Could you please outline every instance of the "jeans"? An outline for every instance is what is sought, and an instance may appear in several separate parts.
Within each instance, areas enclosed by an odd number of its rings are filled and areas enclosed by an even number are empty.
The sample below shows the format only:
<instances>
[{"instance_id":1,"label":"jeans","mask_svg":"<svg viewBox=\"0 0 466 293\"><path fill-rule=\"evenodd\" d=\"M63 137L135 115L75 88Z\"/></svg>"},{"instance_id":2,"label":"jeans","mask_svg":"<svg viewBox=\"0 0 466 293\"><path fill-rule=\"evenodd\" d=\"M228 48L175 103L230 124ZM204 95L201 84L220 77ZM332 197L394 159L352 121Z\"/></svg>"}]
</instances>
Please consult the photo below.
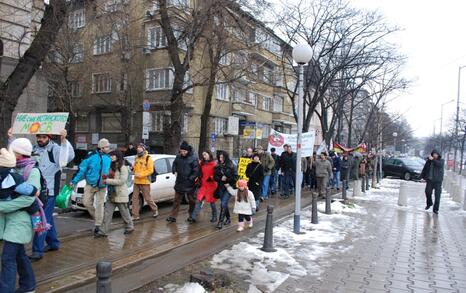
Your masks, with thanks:
<instances>
[{"instance_id":1,"label":"jeans","mask_svg":"<svg viewBox=\"0 0 466 293\"><path fill-rule=\"evenodd\" d=\"M431 206L433 205L433 211L437 212L439 211L440 199L442 190L441 185L442 187L442 182L432 182L431 180L427 180L426 185L425 191L426 197L426 204L427 206ZM435 191L435 200L434 205L432 202L432 194L434 189Z\"/></svg>"},{"instance_id":2,"label":"jeans","mask_svg":"<svg viewBox=\"0 0 466 293\"><path fill-rule=\"evenodd\" d=\"M276 193L277 187L278 175L278 171L275 169L273 169L270 177L271 193L274 194Z\"/></svg>"},{"instance_id":3,"label":"jeans","mask_svg":"<svg viewBox=\"0 0 466 293\"><path fill-rule=\"evenodd\" d=\"M19 291L30 291L35 289L36 283L30 260L26 254L24 244L20 244L7 241L3 241L2 266L0 280L0 292L5 293L14 293L16 284L16 275L18 272L19 278Z\"/></svg>"},{"instance_id":4,"label":"jeans","mask_svg":"<svg viewBox=\"0 0 466 293\"><path fill-rule=\"evenodd\" d=\"M231 194L225 189L221 196L220 200L221 202L221 208L224 209L228 209L228 205L231 197Z\"/></svg>"},{"instance_id":5,"label":"jeans","mask_svg":"<svg viewBox=\"0 0 466 293\"><path fill-rule=\"evenodd\" d=\"M238 222L242 223L245 220L249 222L251 221L251 215L238 214Z\"/></svg>"},{"instance_id":6,"label":"jeans","mask_svg":"<svg viewBox=\"0 0 466 293\"><path fill-rule=\"evenodd\" d=\"M53 214L55 205L55 196L49 196L49 197L45 206L44 212L46 217L47 223L51 225L51 229L46 232L41 234L35 233L34 235L32 249L33 252L42 256L44 253L45 241L51 249L56 250L60 248L60 242L57 237L57 233L55 227Z\"/></svg>"},{"instance_id":7,"label":"jeans","mask_svg":"<svg viewBox=\"0 0 466 293\"><path fill-rule=\"evenodd\" d=\"M191 216L192 219L196 220L198 215L200 212L203 206L205 201L203 200L201 201L197 201L196 205L193 212ZM217 216L217 210L215 202L211 203L210 203L212 218L216 218Z\"/></svg>"},{"instance_id":8,"label":"jeans","mask_svg":"<svg viewBox=\"0 0 466 293\"><path fill-rule=\"evenodd\" d=\"M268 198L269 188L270 179L271 175L264 175L262 185L262 197L267 198Z\"/></svg>"},{"instance_id":9,"label":"jeans","mask_svg":"<svg viewBox=\"0 0 466 293\"><path fill-rule=\"evenodd\" d=\"M283 177L283 195L285 196L289 196L291 192L294 185L295 173L296 172L290 171L285 171Z\"/></svg>"},{"instance_id":10,"label":"jeans","mask_svg":"<svg viewBox=\"0 0 466 293\"><path fill-rule=\"evenodd\" d=\"M340 171L333 171L332 187L337 188L341 187L340 186Z\"/></svg>"}]
</instances>

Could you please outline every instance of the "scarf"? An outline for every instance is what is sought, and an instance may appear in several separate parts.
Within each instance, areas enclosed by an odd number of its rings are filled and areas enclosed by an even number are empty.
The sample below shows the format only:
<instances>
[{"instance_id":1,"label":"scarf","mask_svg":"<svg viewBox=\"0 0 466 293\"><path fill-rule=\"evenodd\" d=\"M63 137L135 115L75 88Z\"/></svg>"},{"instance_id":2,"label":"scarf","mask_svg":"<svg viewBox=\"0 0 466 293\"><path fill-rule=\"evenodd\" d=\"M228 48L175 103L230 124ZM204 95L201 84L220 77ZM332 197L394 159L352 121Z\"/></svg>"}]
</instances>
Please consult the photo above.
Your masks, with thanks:
<instances>
[{"instance_id":1,"label":"scarf","mask_svg":"<svg viewBox=\"0 0 466 293\"><path fill-rule=\"evenodd\" d=\"M21 159L17 159L16 167L20 169L23 169L23 176L24 180L27 180L29 177L31 170L35 167L36 163L36 162L34 159L30 158L19 158Z\"/></svg>"}]
</instances>

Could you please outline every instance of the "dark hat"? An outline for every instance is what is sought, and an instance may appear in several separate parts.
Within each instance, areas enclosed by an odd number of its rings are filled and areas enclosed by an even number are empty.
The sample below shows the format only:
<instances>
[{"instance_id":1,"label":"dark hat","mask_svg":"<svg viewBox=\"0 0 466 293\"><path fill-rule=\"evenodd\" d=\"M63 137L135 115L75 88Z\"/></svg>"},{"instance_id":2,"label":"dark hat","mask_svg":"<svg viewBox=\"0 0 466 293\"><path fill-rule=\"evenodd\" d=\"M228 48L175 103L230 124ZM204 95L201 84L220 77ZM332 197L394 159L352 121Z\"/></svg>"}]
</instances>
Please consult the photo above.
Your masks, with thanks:
<instances>
[{"instance_id":1,"label":"dark hat","mask_svg":"<svg viewBox=\"0 0 466 293\"><path fill-rule=\"evenodd\" d=\"M139 147L140 147L144 149L145 150L147 150L147 146L143 143L140 143L136 146Z\"/></svg>"},{"instance_id":2,"label":"dark hat","mask_svg":"<svg viewBox=\"0 0 466 293\"><path fill-rule=\"evenodd\" d=\"M275 148L271 148L271 152L275 152L277 150Z\"/></svg>"},{"instance_id":3,"label":"dark hat","mask_svg":"<svg viewBox=\"0 0 466 293\"><path fill-rule=\"evenodd\" d=\"M180 146L180 150L183 150L190 151L191 149L190 145L185 141L182 141L182 142Z\"/></svg>"}]
</instances>

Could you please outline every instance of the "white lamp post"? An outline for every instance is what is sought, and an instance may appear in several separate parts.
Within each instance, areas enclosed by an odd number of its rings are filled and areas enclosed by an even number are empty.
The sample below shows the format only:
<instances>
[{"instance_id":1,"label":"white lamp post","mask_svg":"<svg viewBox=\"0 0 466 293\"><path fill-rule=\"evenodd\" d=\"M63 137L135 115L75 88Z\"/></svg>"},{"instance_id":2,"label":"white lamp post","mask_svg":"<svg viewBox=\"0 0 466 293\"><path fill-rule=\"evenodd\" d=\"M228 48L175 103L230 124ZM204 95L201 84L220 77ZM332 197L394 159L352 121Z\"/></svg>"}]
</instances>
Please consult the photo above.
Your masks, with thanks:
<instances>
[{"instance_id":1,"label":"white lamp post","mask_svg":"<svg viewBox=\"0 0 466 293\"><path fill-rule=\"evenodd\" d=\"M398 135L398 133L397 132L393 132L393 134L392 134L394 138L394 152L396 152L396 139Z\"/></svg>"},{"instance_id":2,"label":"white lamp post","mask_svg":"<svg viewBox=\"0 0 466 293\"><path fill-rule=\"evenodd\" d=\"M302 174L301 167L301 154L302 150L301 146L302 142L303 114L303 106L304 86L303 69L303 65L309 63L312 58L313 52L311 47L307 44L300 44L295 47L292 52L292 56L294 60L298 65L299 74L298 77L298 106L297 115L298 119L297 124L297 139L296 152L297 152L296 165L295 197L294 231L294 233L299 234L300 232L301 197Z\"/></svg>"}]
</instances>

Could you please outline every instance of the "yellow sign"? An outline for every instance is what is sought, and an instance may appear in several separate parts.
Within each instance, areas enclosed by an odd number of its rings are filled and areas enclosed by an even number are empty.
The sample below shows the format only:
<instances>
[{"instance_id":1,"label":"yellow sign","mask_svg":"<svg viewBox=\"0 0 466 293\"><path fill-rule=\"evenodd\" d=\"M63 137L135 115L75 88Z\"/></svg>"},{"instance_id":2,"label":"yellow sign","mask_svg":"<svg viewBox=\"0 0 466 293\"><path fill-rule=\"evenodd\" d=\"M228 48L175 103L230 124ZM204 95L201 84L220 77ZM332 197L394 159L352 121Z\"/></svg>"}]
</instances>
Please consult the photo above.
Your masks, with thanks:
<instances>
[{"instance_id":1,"label":"yellow sign","mask_svg":"<svg viewBox=\"0 0 466 293\"><path fill-rule=\"evenodd\" d=\"M245 138L254 139L254 128L245 127L243 131L243 138ZM256 129L255 133L256 135L256 139L261 139L262 137L262 133L263 133L262 129Z\"/></svg>"},{"instance_id":2,"label":"yellow sign","mask_svg":"<svg viewBox=\"0 0 466 293\"><path fill-rule=\"evenodd\" d=\"M238 168L238 175L239 179L243 179L247 181L248 181L248 177L246 175L246 170L247 166L252 160L248 158L241 158L239 159Z\"/></svg>"}]
</instances>

